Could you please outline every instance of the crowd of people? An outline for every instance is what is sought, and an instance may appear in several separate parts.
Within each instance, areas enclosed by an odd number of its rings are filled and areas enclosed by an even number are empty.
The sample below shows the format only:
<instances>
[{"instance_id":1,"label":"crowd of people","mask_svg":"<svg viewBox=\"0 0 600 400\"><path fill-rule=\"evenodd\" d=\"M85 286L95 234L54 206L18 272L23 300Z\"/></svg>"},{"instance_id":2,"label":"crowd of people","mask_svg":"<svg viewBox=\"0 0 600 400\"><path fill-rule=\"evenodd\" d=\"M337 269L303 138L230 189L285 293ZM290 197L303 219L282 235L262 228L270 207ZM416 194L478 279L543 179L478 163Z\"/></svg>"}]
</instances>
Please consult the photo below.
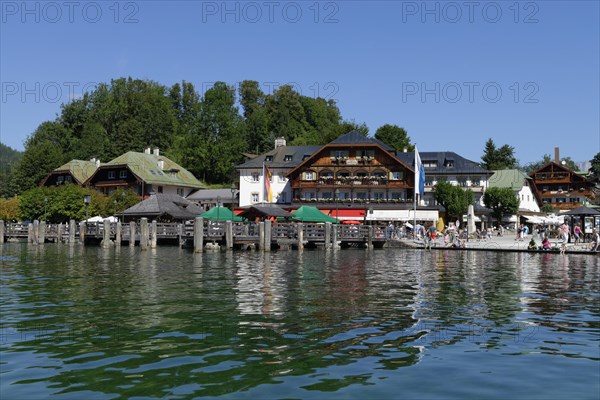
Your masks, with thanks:
<instances>
[{"instance_id":1,"label":"crowd of people","mask_svg":"<svg viewBox=\"0 0 600 400\"><path fill-rule=\"evenodd\" d=\"M543 225L533 225L530 231L529 225L520 225L515 228L515 241L526 241L531 234L527 249L536 250L557 250L564 249L570 241L575 246L586 243L589 250L595 252L600 250L600 234L597 229L593 229L591 236L586 237L579 223L574 224L572 229L566 221L558 227ZM457 247L464 248L467 237L467 231L460 228L460 222L450 223L440 232L433 223L426 225L416 224L414 229L410 223L404 223L397 225L390 223L386 230L386 239L398 239L411 238L424 241L427 247L431 247L435 243L439 244L442 238L444 247ZM481 240L491 240L494 235L504 236L504 228L500 227L495 232L491 227L483 230L477 229L468 235L470 239ZM551 237L560 239L553 247L550 241ZM536 237L540 244L536 243Z\"/></svg>"}]
</instances>

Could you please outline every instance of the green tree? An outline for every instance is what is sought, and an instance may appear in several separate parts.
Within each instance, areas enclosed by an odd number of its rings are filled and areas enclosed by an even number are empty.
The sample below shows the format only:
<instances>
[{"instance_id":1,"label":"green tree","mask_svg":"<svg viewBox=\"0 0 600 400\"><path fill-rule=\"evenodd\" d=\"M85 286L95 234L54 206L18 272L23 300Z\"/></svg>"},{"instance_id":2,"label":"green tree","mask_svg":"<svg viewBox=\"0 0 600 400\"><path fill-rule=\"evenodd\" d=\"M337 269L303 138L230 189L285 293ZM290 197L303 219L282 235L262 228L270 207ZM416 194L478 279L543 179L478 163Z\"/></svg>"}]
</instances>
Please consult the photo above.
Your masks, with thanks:
<instances>
[{"instance_id":1,"label":"green tree","mask_svg":"<svg viewBox=\"0 0 600 400\"><path fill-rule=\"evenodd\" d=\"M451 184L445 181L440 181L434 187L434 199L446 210L447 216L450 219L458 218L467 212L469 205L474 203L474 196L472 191L468 189L464 190L460 187Z\"/></svg>"},{"instance_id":2,"label":"green tree","mask_svg":"<svg viewBox=\"0 0 600 400\"><path fill-rule=\"evenodd\" d=\"M597 180L595 181L600 181L600 152L598 152L591 161L591 167L588 172L589 172L593 179Z\"/></svg>"},{"instance_id":3,"label":"green tree","mask_svg":"<svg viewBox=\"0 0 600 400\"><path fill-rule=\"evenodd\" d=\"M19 197L13 197L8 199L0 198L0 220L8 222L17 222L19 218Z\"/></svg>"},{"instance_id":4,"label":"green tree","mask_svg":"<svg viewBox=\"0 0 600 400\"><path fill-rule=\"evenodd\" d=\"M261 90L257 81L247 80L240 83L239 89L240 103L243 109L244 123L243 125L244 133L247 139L248 150L257 154L263 153L273 147L275 135L269 131L269 119L265 105L266 97L263 91Z\"/></svg>"},{"instance_id":5,"label":"green tree","mask_svg":"<svg viewBox=\"0 0 600 400\"><path fill-rule=\"evenodd\" d=\"M496 218L498 225L500 225L502 218L506 215L516 214L518 211L520 202L511 188L502 188L494 187L486 190L483 197L484 206L492 210L492 216Z\"/></svg>"},{"instance_id":6,"label":"green tree","mask_svg":"<svg viewBox=\"0 0 600 400\"><path fill-rule=\"evenodd\" d=\"M487 170L491 170L512 169L517 167L518 163L514 155L514 147L505 144L498 149L491 137L486 143L484 149L484 153L481 158L483 162L482 162L481 166Z\"/></svg>"},{"instance_id":7,"label":"green tree","mask_svg":"<svg viewBox=\"0 0 600 400\"><path fill-rule=\"evenodd\" d=\"M207 91L201 101L198 125L198 129L194 129L188 133L183 141L184 148L182 152L184 162L193 174L211 183L230 181L233 168L241 160L242 154L246 147L245 141L242 135L242 119L235 104L235 89L222 82L218 82Z\"/></svg>"},{"instance_id":8,"label":"green tree","mask_svg":"<svg viewBox=\"0 0 600 400\"><path fill-rule=\"evenodd\" d=\"M22 157L22 152L15 150L10 147L0 143L0 197L8 198L14 196L16 193L12 184L12 172Z\"/></svg>"},{"instance_id":9,"label":"green tree","mask_svg":"<svg viewBox=\"0 0 600 400\"><path fill-rule=\"evenodd\" d=\"M25 150L21 159L16 165L11 177L12 187L15 193L19 194L29 189L36 187L45 176L51 171L69 160L69 154L65 151L65 147L70 147L64 140L62 135L68 136L67 130L59 124L55 122L45 122L38 127L32 136L27 139L25 143Z\"/></svg>"},{"instance_id":10,"label":"green tree","mask_svg":"<svg viewBox=\"0 0 600 400\"><path fill-rule=\"evenodd\" d=\"M295 91L291 85L283 85L274 91L272 95L267 96L265 105L269 120L269 131L274 133L278 136L282 136L286 138L289 143L294 144L294 140L303 136L307 132L309 125L305 117L305 112L299 94Z\"/></svg>"},{"instance_id":11,"label":"green tree","mask_svg":"<svg viewBox=\"0 0 600 400\"><path fill-rule=\"evenodd\" d=\"M91 195L91 201L88 211L89 216L99 215L108 216L105 212L107 208L107 197L93 189L81 187L74 184L68 184L54 187L37 187L24 192L20 197L19 217L23 220L44 220L45 216L49 223L61 223L69 221L71 219L79 220L84 220L86 214L83 199L85 195Z\"/></svg>"},{"instance_id":12,"label":"green tree","mask_svg":"<svg viewBox=\"0 0 600 400\"><path fill-rule=\"evenodd\" d=\"M386 144L395 150L396 152L401 151L405 148L409 151L414 151L414 145L410 143L410 138L407 133L405 129L396 125L386 124L377 129L375 134L375 138Z\"/></svg>"}]
</instances>

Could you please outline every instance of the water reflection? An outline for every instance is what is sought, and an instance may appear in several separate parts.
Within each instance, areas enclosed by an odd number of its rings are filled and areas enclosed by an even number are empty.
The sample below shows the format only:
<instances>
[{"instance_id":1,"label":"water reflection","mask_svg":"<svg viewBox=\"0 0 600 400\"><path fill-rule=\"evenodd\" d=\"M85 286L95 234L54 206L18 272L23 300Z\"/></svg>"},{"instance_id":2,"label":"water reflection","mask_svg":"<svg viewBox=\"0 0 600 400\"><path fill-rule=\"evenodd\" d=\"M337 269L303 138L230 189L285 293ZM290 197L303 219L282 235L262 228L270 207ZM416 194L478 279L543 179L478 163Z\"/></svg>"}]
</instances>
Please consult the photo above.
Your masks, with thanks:
<instances>
[{"instance_id":1,"label":"water reflection","mask_svg":"<svg viewBox=\"0 0 600 400\"><path fill-rule=\"evenodd\" d=\"M420 371L418 379L435 378L438 358L447 358L446 365L474 378L495 366L496 358L505 365L532 354L570 360L569 371L579 376L559 389L572 392L582 376L595 383L599 373L589 366L597 362L600 269L597 258L582 255L477 253L438 251L355 250L260 253L223 252L195 254L172 247L141 251L137 248L102 248L54 245L31 247L10 244L2 247L0 306L2 313L2 394L16 397L115 396L177 397L235 395L264 398L274 396L311 397L307 394L379 389L382 397L413 397L434 386L406 384ZM469 387L451 388L442 380L436 387L447 397L464 397L464 391L483 391L487 385L473 378ZM518 391L522 382L499 373L498 382ZM453 354L469 354L479 361L453 360ZM588 383L586 393L597 393L598 385ZM539 364L535 373L546 378L544 364Z\"/></svg>"}]
</instances>

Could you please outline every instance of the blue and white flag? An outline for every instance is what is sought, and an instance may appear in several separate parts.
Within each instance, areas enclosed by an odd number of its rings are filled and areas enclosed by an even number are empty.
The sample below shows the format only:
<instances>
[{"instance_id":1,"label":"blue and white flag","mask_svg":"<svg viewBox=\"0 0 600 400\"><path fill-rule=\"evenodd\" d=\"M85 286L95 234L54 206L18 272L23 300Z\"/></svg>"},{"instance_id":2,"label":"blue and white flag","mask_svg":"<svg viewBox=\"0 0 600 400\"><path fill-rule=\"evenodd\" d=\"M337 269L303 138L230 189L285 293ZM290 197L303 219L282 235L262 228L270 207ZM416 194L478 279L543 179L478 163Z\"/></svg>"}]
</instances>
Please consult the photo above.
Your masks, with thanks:
<instances>
[{"instance_id":1,"label":"blue and white flag","mask_svg":"<svg viewBox=\"0 0 600 400\"><path fill-rule=\"evenodd\" d=\"M418 151L416 145L415 146L415 193L420 194L424 194L425 175L424 168Z\"/></svg>"}]
</instances>

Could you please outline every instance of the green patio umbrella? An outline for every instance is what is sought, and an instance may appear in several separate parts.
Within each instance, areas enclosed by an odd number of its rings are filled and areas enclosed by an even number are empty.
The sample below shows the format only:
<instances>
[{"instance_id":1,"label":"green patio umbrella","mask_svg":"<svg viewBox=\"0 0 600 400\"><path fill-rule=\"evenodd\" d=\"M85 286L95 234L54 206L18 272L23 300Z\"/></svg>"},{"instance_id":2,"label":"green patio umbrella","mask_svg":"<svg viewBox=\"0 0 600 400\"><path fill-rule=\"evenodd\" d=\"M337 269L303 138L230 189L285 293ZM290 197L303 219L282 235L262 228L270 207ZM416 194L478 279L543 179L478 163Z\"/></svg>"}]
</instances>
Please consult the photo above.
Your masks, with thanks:
<instances>
[{"instance_id":1,"label":"green patio umbrella","mask_svg":"<svg viewBox=\"0 0 600 400\"><path fill-rule=\"evenodd\" d=\"M302 206L296 210L292 214L292 221L306 222L321 223L330 222L335 224L339 223L338 219L332 217L320 211L318 208L310 206Z\"/></svg>"},{"instance_id":2,"label":"green patio umbrella","mask_svg":"<svg viewBox=\"0 0 600 400\"><path fill-rule=\"evenodd\" d=\"M231 210L225 207L219 206L218 207L214 207L207 211L199 215L201 217L207 220L214 221L231 221L233 216L233 222L240 222L244 219L234 214Z\"/></svg>"}]
</instances>

